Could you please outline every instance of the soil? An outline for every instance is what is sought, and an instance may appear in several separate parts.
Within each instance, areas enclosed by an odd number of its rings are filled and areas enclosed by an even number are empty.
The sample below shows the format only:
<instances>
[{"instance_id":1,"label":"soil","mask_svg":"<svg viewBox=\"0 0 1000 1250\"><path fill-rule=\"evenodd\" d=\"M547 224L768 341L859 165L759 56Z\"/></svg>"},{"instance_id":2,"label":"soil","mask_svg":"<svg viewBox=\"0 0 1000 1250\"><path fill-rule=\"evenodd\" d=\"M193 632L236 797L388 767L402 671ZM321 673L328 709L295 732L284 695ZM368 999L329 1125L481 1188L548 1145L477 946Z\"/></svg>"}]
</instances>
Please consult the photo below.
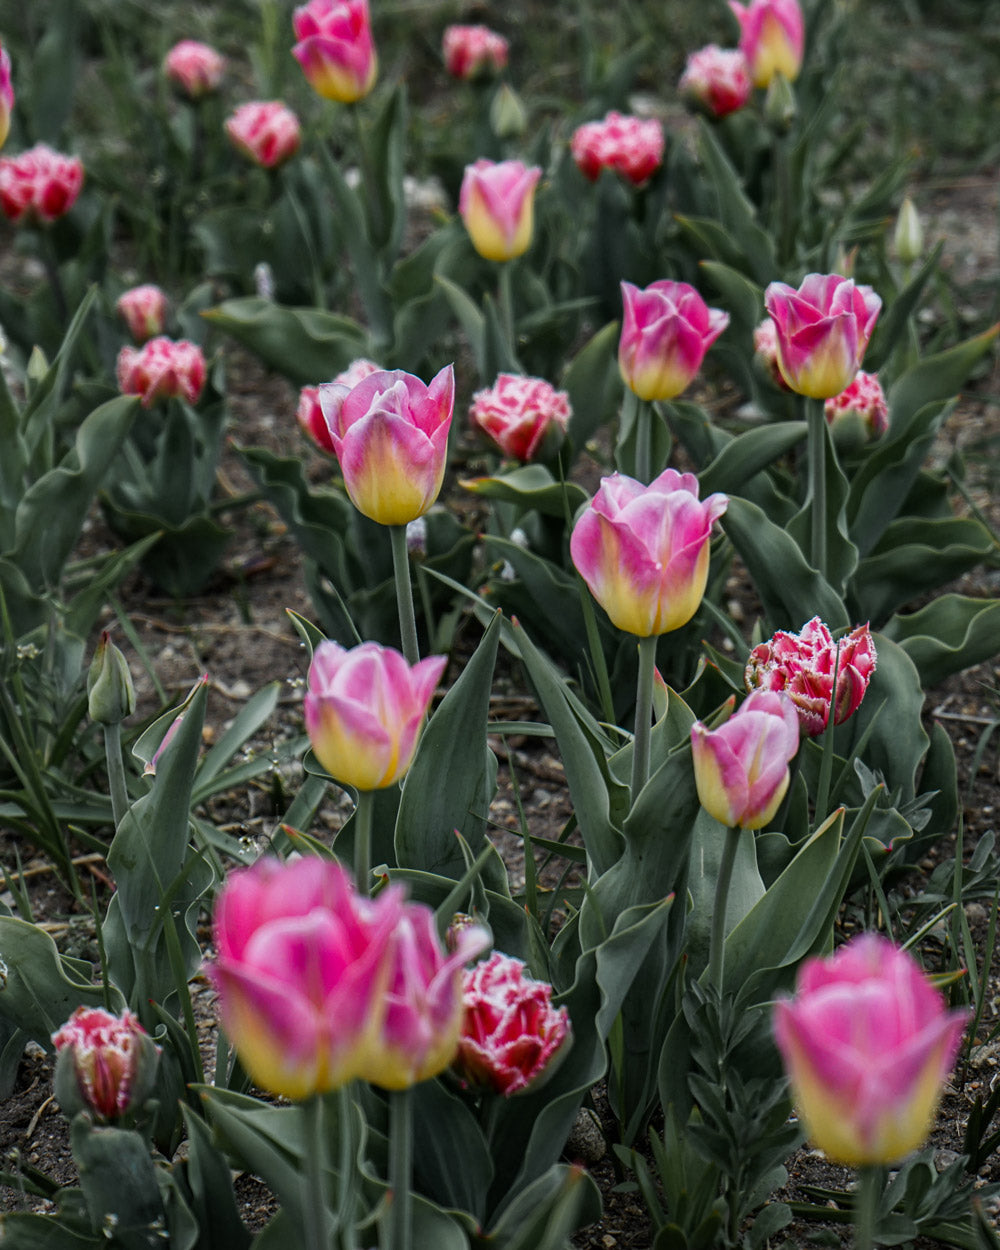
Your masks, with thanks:
<instances>
[{"instance_id":1,"label":"soil","mask_svg":"<svg viewBox=\"0 0 1000 1250\"><path fill-rule=\"evenodd\" d=\"M268 504L261 502L232 514L234 537L221 570L201 595L181 602L163 599L142 574L133 574L121 589L120 598L169 697L181 697L202 672L209 674L210 692L205 742L218 736L255 691L273 680L284 684L276 716L254 748L263 751L302 732L301 697L306 665L304 650L287 616L287 609L312 617L295 543ZM942 723L954 742L960 772L966 855L984 834L995 828L1000 781L997 732L980 751L980 737L1000 718L1000 666L995 658L928 692L925 715ZM516 834L521 804L532 835L557 838L571 813L561 765L552 744L518 738L493 744L501 761L498 792L492 808L493 833L517 889L524 879L523 842ZM62 1183L73 1179L64 1119L51 1097L51 1058L32 1045L24 1056L14 1093L0 1107L0 1149L8 1169L16 1156ZM294 422L295 391L240 350L226 347L233 431L240 443L301 450L313 480L328 472L327 462L303 443ZM932 190L933 218L952 238L945 263L958 278L995 279L999 268L995 250L996 184L973 180ZM607 1155L587 1161L605 1196L605 1215L600 1224L578 1234L573 1244L586 1250L648 1247L653 1239L645 1209L635 1194L619 1188L622 1179ZM979 379L951 418L938 451L942 461L954 450L1000 444L1000 409L991 397L1000 392L1000 366L995 361L992 376ZM943 1164L960 1152L973 1096L993 1087L998 1059L992 1048L983 1048L946 1094L933 1143ZM272 786L265 780L215 804L211 818L249 838L267 839L277 823ZM61 939L82 924L43 862L22 847L23 875L36 918ZM803 1200L808 1185L844 1189L850 1177L806 1148L790 1160L787 1200ZM1000 528L997 476L987 457L970 459L970 491L975 504ZM252 1177L238 1180L242 1214L250 1227L261 1226L272 1209L270 1197ZM323 836L333 836L350 810L333 789L317 820ZM230 448L223 461L221 481L236 496L251 485L236 451ZM962 592L986 596L1000 594L1000 574L982 569L961 582ZM993 962L983 1035L1000 1023L1000 961ZM134 666L140 715L159 705L152 680L139 666ZM116 545L96 510L83 540L91 552ZM538 712L525 692L512 687L505 712L512 719L531 719ZM980 951L985 943L988 904L970 903L966 911ZM37 1201L14 1188L1 1187L0 1210L39 1206ZM988 282L964 283L980 317L990 298ZM954 835L928 853L924 869L954 852ZM14 834L0 832L0 863L13 865ZM981 1181L1000 1181L1000 1155L992 1155L980 1171ZM786 1232L794 1245L809 1239L817 1226L796 1223ZM293 794L300 776L292 764L283 780ZM849 1226L825 1225L826 1238L837 1241ZM101 863L86 865L101 885L108 882ZM506 752L512 752L516 790Z\"/></svg>"}]
</instances>

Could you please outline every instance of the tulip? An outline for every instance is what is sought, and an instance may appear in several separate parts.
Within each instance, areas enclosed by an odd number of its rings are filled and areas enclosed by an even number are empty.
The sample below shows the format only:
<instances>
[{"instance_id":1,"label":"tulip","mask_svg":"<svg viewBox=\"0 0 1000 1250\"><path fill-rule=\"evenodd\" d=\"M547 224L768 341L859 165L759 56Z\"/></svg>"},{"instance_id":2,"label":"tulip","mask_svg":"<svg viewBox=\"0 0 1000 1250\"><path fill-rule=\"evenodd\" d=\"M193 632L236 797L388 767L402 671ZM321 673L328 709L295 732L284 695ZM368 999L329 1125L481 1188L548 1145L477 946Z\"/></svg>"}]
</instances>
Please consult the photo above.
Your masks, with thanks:
<instances>
[{"instance_id":1,"label":"tulip","mask_svg":"<svg viewBox=\"0 0 1000 1250\"><path fill-rule=\"evenodd\" d=\"M225 69L225 58L208 44L189 39L180 41L169 50L164 61L164 71L170 80L191 99L196 100L217 90Z\"/></svg>"},{"instance_id":2,"label":"tulip","mask_svg":"<svg viewBox=\"0 0 1000 1250\"><path fill-rule=\"evenodd\" d=\"M551 1074L553 1061L567 1050L572 1036L567 1008L551 1006L552 986L525 976L526 966L521 960L496 952L464 973L463 993L464 1013L454 1069L463 1083L510 1097L535 1085L543 1075Z\"/></svg>"},{"instance_id":3,"label":"tulip","mask_svg":"<svg viewBox=\"0 0 1000 1250\"><path fill-rule=\"evenodd\" d=\"M823 275L814 273L806 276L798 290L779 282L770 283L765 293L765 306L775 324L778 367L792 391L812 398L823 399L838 395L850 384L860 367L881 307L881 300L871 288L835 274Z\"/></svg>"},{"instance_id":4,"label":"tulip","mask_svg":"<svg viewBox=\"0 0 1000 1250\"><path fill-rule=\"evenodd\" d=\"M306 386L301 389L296 417L300 427L319 449L331 455L336 453L321 402L319 386ZM358 359L333 379L334 384L347 389L340 393L339 399L334 393L327 396L327 406L332 415L332 420L335 425L347 392L371 374L380 371L380 366L364 359Z\"/></svg>"},{"instance_id":5,"label":"tulip","mask_svg":"<svg viewBox=\"0 0 1000 1250\"><path fill-rule=\"evenodd\" d=\"M297 115L280 101L244 103L224 123L225 130L234 147L263 168L276 168L296 153L300 145L301 131Z\"/></svg>"},{"instance_id":6,"label":"tulip","mask_svg":"<svg viewBox=\"0 0 1000 1250\"><path fill-rule=\"evenodd\" d=\"M106 725L116 725L135 711L136 694L128 663L120 649L111 641L109 632L104 630L96 648L87 677L88 713L93 721Z\"/></svg>"},{"instance_id":7,"label":"tulip","mask_svg":"<svg viewBox=\"0 0 1000 1250\"><path fill-rule=\"evenodd\" d=\"M509 47L508 41L502 36L483 25L450 25L444 31L442 49L445 66L448 73L457 79L470 80L483 76L500 73L507 66Z\"/></svg>"},{"instance_id":8,"label":"tulip","mask_svg":"<svg viewBox=\"0 0 1000 1250\"><path fill-rule=\"evenodd\" d=\"M693 53L688 57L679 85L680 94L714 118L721 118L741 109L748 103L752 90L749 66L741 50L723 49L713 43Z\"/></svg>"},{"instance_id":9,"label":"tulip","mask_svg":"<svg viewBox=\"0 0 1000 1250\"><path fill-rule=\"evenodd\" d=\"M887 403L883 388L876 374L860 370L847 388L838 395L825 400L824 408L826 419L833 431L835 439L850 433L852 429L859 429L862 442L870 438L877 439L887 432L889 424Z\"/></svg>"},{"instance_id":10,"label":"tulip","mask_svg":"<svg viewBox=\"0 0 1000 1250\"><path fill-rule=\"evenodd\" d=\"M707 584L710 528L726 510L728 497L717 493L700 502L697 477L668 468L648 486L618 473L602 479L599 490L574 527L570 547L573 563L615 626L640 637L656 636L680 628L692 618L700 604Z\"/></svg>"},{"instance_id":11,"label":"tulip","mask_svg":"<svg viewBox=\"0 0 1000 1250\"><path fill-rule=\"evenodd\" d=\"M610 111L603 120L586 123L576 129L571 140L571 153L575 162L585 177L595 182L603 169L611 169L636 186L642 186L662 164L664 151L664 136L661 124L655 118L646 120Z\"/></svg>"},{"instance_id":12,"label":"tulip","mask_svg":"<svg viewBox=\"0 0 1000 1250\"><path fill-rule=\"evenodd\" d=\"M925 242L923 226L918 213L911 199L907 196L901 205L895 224L893 240L895 253L900 261L908 266L913 264L923 256Z\"/></svg>"},{"instance_id":13,"label":"tulip","mask_svg":"<svg viewBox=\"0 0 1000 1250\"><path fill-rule=\"evenodd\" d=\"M754 86L767 88L777 72L790 81L795 81L801 68L804 46L804 20L798 0L752 0L746 5L730 0L730 8L740 25L739 47L749 64Z\"/></svg>"},{"instance_id":14,"label":"tulip","mask_svg":"<svg viewBox=\"0 0 1000 1250\"><path fill-rule=\"evenodd\" d=\"M774 816L788 788L790 777L788 765L799 747L799 722L794 703L785 695L766 690L755 690L746 699L736 713L715 730L710 730L699 720L691 728L693 763L699 801L708 814L729 828L758 829L767 825Z\"/></svg>"},{"instance_id":15,"label":"tulip","mask_svg":"<svg viewBox=\"0 0 1000 1250\"><path fill-rule=\"evenodd\" d=\"M496 163L483 158L466 167L460 191L459 211L476 251L487 260L506 261L522 255L529 247L533 237L534 193L542 171L537 167L527 167L518 159Z\"/></svg>"},{"instance_id":16,"label":"tulip","mask_svg":"<svg viewBox=\"0 0 1000 1250\"><path fill-rule=\"evenodd\" d=\"M118 1017L103 1009L80 1006L52 1037L57 1054L54 1082L55 1095L67 1116L84 1109L105 1120L117 1119L142 1105L153 1089L160 1050L133 1014L126 1010Z\"/></svg>"},{"instance_id":17,"label":"tulip","mask_svg":"<svg viewBox=\"0 0 1000 1250\"><path fill-rule=\"evenodd\" d=\"M161 288L153 284L144 284L125 291L116 301L116 309L125 322L133 339L140 344L155 336L162 334L164 329L168 307L167 298Z\"/></svg>"},{"instance_id":18,"label":"tulip","mask_svg":"<svg viewBox=\"0 0 1000 1250\"><path fill-rule=\"evenodd\" d=\"M124 347L119 354L116 367L119 389L124 394L142 396L142 407L150 407L155 400L163 398L180 398L192 404L197 401L204 386L206 374L206 364L200 348L186 340L174 340L161 336L149 340L140 348Z\"/></svg>"},{"instance_id":19,"label":"tulip","mask_svg":"<svg viewBox=\"0 0 1000 1250\"><path fill-rule=\"evenodd\" d=\"M0 209L14 224L26 220L46 225L66 214L75 202L83 183L84 171L80 159L59 154L42 142L13 158L0 158Z\"/></svg>"},{"instance_id":20,"label":"tulip","mask_svg":"<svg viewBox=\"0 0 1000 1250\"><path fill-rule=\"evenodd\" d=\"M914 958L879 934L867 933L851 939L830 957L808 959L799 970L794 998L778 1000L774 1018L775 1039L791 1080L794 1102L809 1139L833 1161L851 1166L893 1165L927 1139L943 1085L951 1069L968 1013L947 1010L943 996L929 981Z\"/></svg>"},{"instance_id":21,"label":"tulip","mask_svg":"<svg viewBox=\"0 0 1000 1250\"><path fill-rule=\"evenodd\" d=\"M841 724L854 714L860 705L876 666L877 654L868 625L858 626L836 644L829 631L818 616L808 622L797 635L780 630L768 641L752 649L745 671L746 688L782 692L790 697L795 707L803 734L812 737L822 734L827 725L832 702L834 707L834 724ZM833 698L834 668L837 672L836 699Z\"/></svg>"},{"instance_id":22,"label":"tulip","mask_svg":"<svg viewBox=\"0 0 1000 1250\"><path fill-rule=\"evenodd\" d=\"M506 456L523 461L529 461L553 452L562 441L571 415L567 393L556 390L543 379L501 373L492 387L474 393L470 413L472 424L484 432Z\"/></svg>"},{"instance_id":23,"label":"tulip","mask_svg":"<svg viewBox=\"0 0 1000 1250\"><path fill-rule=\"evenodd\" d=\"M292 50L311 86L321 97L342 103L354 103L366 96L374 86L377 75L377 59L372 38L368 0L310 0L307 4L294 10L292 19L296 42Z\"/></svg>"},{"instance_id":24,"label":"tulip","mask_svg":"<svg viewBox=\"0 0 1000 1250\"><path fill-rule=\"evenodd\" d=\"M385 526L404 525L427 512L438 496L444 476L448 436L454 405L454 375L452 366L447 366L427 385L413 375L400 371L376 371L352 388L337 382L320 386L320 402L349 497L362 514Z\"/></svg>"},{"instance_id":25,"label":"tulip","mask_svg":"<svg viewBox=\"0 0 1000 1250\"><path fill-rule=\"evenodd\" d=\"M317 645L309 670L304 706L306 729L319 762L338 781L364 792L389 787L406 773L414 756L423 719L448 660L445 656L429 657L409 666L400 653L369 641L349 650L330 640Z\"/></svg>"},{"instance_id":26,"label":"tulip","mask_svg":"<svg viewBox=\"0 0 1000 1250\"><path fill-rule=\"evenodd\" d=\"M9 56L5 49L0 45L0 148L2 148L9 133L11 115L15 101L11 76L11 64Z\"/></svg>"},{"instance_id":27,"label":"tulip","mask_svg":"<svg viewBox=\"0 0 1000 1250\"><path fill-rule=\"evenodd\" d=\"M619 367L625 384L642 400L669 400L680 394L697 374L707 351L730 322L728 313L708 307L698 292L690 284L664 279L641 289L628 282L621 282L624 315L619 347Z\"/></svg>"}]
</instances>

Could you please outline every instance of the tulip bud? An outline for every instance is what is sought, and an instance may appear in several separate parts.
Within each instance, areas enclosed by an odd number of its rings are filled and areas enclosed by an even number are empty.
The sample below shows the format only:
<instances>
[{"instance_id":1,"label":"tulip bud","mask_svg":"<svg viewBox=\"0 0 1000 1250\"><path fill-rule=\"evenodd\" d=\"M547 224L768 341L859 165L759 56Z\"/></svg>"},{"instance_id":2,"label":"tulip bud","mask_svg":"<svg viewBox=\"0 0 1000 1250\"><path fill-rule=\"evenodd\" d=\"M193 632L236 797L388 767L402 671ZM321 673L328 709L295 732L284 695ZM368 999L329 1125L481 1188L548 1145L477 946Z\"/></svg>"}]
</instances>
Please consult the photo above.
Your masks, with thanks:
<instances>
[{"instance_id":1,"label":"tulip bud","mask_svg":"<svg viewBox=\"0 0 1000 1250\"><path fill-rule=\"evenodd\" d=\"M768 125L777 134L786 134L796 119L797 109L795 94L788 79L780 72L776 72L767 89L764 104L764 115Z\"/></svg>"},{"instance_id":2,"label":"tulip bud","mask_svg":"<svg viewBox=\"0 0 1000 1250\"><path fill-rule=\"evenodd\" d=\"M503 82L495 94L490 106L490 124L495 134L502 139L518 138L525 133L528 120L526 108L518 94L507 84Z\"/></svg>"},{"instance_id":3,"label":"tulip bud","mask_svg":"<svg viewBox=\"0 0 1000 1250\"><path fill-rule=\"evenodd\" d=\"M54 1094L68 1117L84 1109L103 1119L115 1119L141 1106L151 1093L155 1080L160 1051L133 1014L126 1010L119 1018L103 1009L80 1006L52 1038L58 1054L54 1078Z\"/></svg>"},{"instance_id":4,"label":"tulip bud","mask_svg":"<svg viewBox=\"0 0 1000 1250\"><path fill-rule=\"evenodd\" d=\"M896 221L894 235L894 250L899 260L905 265L911 265L920 259L924 250L924 232L920 217L911 199L907 196L901 205Z\"/></svg>"},{"instance_id":5,"label":"tulip bud","mask_svg":"<svg viewBox=\"0 0 1000 1250\"><path fill-rule=\"evenodd\" d=\"M135 710L136 696L133 681L125 656L117 646L111 642L109 632L105 629L97 646L87 679L88 711L92 720L104 725L117 725Z\"/></svg>"}]
</instances>

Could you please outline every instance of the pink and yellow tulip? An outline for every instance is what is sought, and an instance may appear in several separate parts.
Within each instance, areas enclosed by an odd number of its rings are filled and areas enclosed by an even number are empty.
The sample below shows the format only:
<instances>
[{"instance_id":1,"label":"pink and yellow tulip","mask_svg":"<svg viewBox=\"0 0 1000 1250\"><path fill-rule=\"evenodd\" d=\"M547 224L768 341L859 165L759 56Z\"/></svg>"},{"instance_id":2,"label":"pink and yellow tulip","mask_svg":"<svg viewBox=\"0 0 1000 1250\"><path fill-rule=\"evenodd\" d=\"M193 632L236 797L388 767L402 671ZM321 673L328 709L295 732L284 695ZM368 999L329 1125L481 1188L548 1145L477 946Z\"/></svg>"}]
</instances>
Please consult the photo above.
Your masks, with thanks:
<instances>
[{"instance_id":1,"label":"pink and yellow tulip","mask_svg":"<svg viewBox=\"0 0 1000 1250\"><path fill-rule=\"evenodd\" d=\"M621 282L624 311L618 358L621 375L627 386L642 400L669 400L680 394L694 378L701 366L707 351L730 322L728 313L708 307L698 292L690 284L664 279L641 289L628 282Z\"/></svg>"},{"instance_id":2,"label":"pink and yellow tulip","mask_svg":"<svg viewBox=\"0 0 1000 1250\"><path fill-rule=\"evenodd\" d=\"M465 168L459 199L459 211L474 247L481 256L492 261L508 261L525 253L532 242L534 226L534 193L542 171L537 167L528 167L518 160L497 162L481 159Z\"/></svg>"},{"instance_id":3,"label":"pink and yellow tulip","mask_svg":"<svg viewBox=\"0 0 1000 1250\"><path fill-rule=\"evenodd\" d=\"M667 469L648 486L618 473L601 480L600 489L574 526L570 546L573 563L615 626L640 638L658 635L680 628L692 618L701 603L707 581L711 526L726 510L728 497L717 493L700 502L696 476Z\"/></svg>"},{"instance_id":4,"label":"pink and yellow tulip","mask_svg":"<svg viewBox=\"0 0 1000 1250\"><path fill-rule=\"evenodd\" d=\"M378 66L372 36L368 0L310 0L307 4L294 10L292 21L296 42L292 50L312 88L323 98L342 103L354 103L366 96L375 84Z\"/></svg>"},{"instance_id":5,"label":"pink and yellow tulip","mask_svg":"<svg viewBox=\"0 0 1000 1250\"><path fill-rule=\"evenodd\" d=\"M787 80L794 81L798 76L802 64L804 45L804 19L798 0L752 0L746 5L730 0L730 8L740 25L739 46L749 65L755 87L767 88L776 74L780 72Z\"/></svg>"},{"instance_id":6,"label":"pink and yellow tulip","mask_svg":"<svg viewBox=\"0 0 1000 1250\"><path fill-rule=\"evenodd\" d=\"M833 1161L853 1166L894 1164L927 1140L943 1085L952 1066L968 1014L963 1011L949 1011L941 994L929 981L914 958L880 935L868 932L849 941L830 957L809 959L800 967L795 998L780 1000L775 1009L774 1036L791 1080L793 1097L809 1139Z\"/></svg>"}]
</instances>

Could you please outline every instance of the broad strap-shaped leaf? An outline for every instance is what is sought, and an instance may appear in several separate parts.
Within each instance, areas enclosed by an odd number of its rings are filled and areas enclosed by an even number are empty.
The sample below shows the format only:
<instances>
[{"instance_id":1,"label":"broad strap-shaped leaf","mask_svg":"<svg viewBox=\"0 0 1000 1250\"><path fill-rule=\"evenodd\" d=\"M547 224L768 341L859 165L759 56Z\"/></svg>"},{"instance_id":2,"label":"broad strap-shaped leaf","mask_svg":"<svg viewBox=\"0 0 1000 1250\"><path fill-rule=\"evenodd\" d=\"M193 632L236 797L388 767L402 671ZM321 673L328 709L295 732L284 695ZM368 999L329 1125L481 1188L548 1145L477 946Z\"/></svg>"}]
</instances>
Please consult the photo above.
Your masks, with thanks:
<instances>
[{"instance_id":1,"label":"broad strap-shaped leaf","mask_svg":"<svg viewBox=\"0 0 1000 1250\"><path fill-rule=\"evenodd\" d=\"M984 332L923 360L894 383L888 396L891 425L904 422L917 410L927 404L953 396L959 391L978 360L989 351L1000 333L1000 322Z\"/></svg>"},{"instance_id":2,"label":"broad strap-shaped leaf","mask_svg":"<svg viewBox=\"0 0 1000 1250\"><path fill-rule=\"evenodd\" d=\"M562 483L555 480L548 469L538 464L527 464L500 475L466 480L461 483L464 488L481 497L517 504L523 511L533 510L561 519L567 516L573 517L580 507L588 501L589 496L577 483Z\"/></svg>"},{"instance_id":3,"label":"broad strap-shaped leaf","mask_svg":"<svg viewBox=\"0 0 1000 1250\"><path fill-rule=\"evenodd\" d=\"M795 421L766 425L746 432L732 439L699 474L700 493L703 498L712 492L742 493L750 479L784 455L804 439L806 434L806 422Z\"/></svg>"},{"instance_id":4,"label":"broad strap-shaped leaf","mask_svg":"<svg viewBox=\"0 0 1000 1250\"><path fill-rule=\"evenodd\" d=\"M913 662L925 687L934 686L947 677L991 658L1000 652L1000 601L949 594L939 597L922 609L909 615L894 615L882 631L897 643Z\"/></svg>"},{"instance_id":5,"label":"broad strap-shaped leaf","mask_svg":"<svg viewBox=\"0 0 1000 1250\"><path fill-rule=\"evenodd\" d=\"M570 362L561 383L568 395L571 411L568 432L575 446L580 449L603 426L614 420L621 399L621 380L617 362L617 346L621 323L614 321L599 329Z\"/></svg>"}]
</instances>

